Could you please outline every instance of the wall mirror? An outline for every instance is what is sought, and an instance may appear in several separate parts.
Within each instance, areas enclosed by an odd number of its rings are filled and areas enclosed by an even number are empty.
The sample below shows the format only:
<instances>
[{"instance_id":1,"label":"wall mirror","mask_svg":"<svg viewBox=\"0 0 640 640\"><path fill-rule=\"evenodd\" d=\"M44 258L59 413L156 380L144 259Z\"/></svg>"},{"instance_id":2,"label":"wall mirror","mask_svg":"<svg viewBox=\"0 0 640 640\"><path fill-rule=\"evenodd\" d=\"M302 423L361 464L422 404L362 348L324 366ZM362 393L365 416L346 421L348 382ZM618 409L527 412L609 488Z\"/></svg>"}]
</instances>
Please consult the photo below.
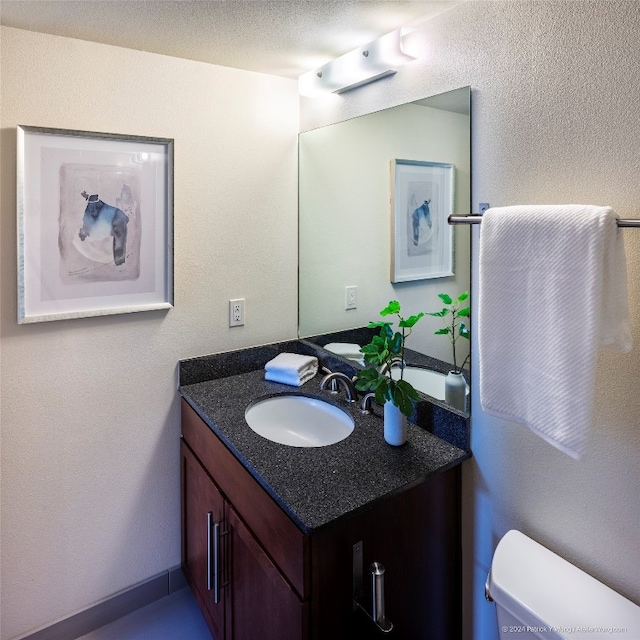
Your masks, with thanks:
<instances>
[{"instance_id":1,"label":"wall mirror","mask_svg":"<svg viewBox=\"0 0 640 640\"><path fill-rule=\"evenodd\" d=\"M470 290L470 225L448 225L442 222L443 207L452 207L452 213L470 213L470 118L471 90L465 87L302 133L299 137L299 336L323 344L327 341L350 343L359 336L357 330L380 318L379 312L391 300L399 300L404 315L442 309L439 292L457 297L461 292ZM425 317L416 326L406 343L413 357L445 373L453 359L448 337L433 335L443 325L439 318ZM419 269L404 282L393 278L392 262L395 251L409 251L398 244L403 232L411 250L421 250L424 257L446 267ZM444 178L438 173L430 187L430 166L451 166ZM431 220L427 220L424 210L412 218L408 208L422 206L429 199ZM460 340L457 358L459 365L469 351L468 341ZM401 169L410 171L408 178L399 186L397 160L405 161ZM442 236L452 233L451 243L443 249ZM409 221L393 227L395 219L405 215ZM443 191L450 191L449 205L443 197ZM449 265L442 251L450 251ZM412 247L414 232L417 243Z\"/></svg>"}]
</instances>

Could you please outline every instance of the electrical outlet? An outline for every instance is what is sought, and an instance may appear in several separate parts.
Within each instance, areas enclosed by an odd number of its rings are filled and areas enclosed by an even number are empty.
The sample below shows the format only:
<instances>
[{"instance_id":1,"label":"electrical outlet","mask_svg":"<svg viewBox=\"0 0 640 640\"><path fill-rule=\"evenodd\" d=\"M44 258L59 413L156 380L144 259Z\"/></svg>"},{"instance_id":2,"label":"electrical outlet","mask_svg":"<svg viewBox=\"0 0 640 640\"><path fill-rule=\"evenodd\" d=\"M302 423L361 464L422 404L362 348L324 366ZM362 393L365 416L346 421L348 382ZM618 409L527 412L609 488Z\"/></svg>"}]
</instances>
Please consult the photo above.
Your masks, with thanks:
<instances>
[{"instance_id":1,"label":"electrical outlet","mask_svg":"<svg viewBox=\"0 0 640 640\"><path fill-rule=\"evenodd\" d=\"M357 286L353 285L354 286L345 286L345 310L357 309Z\"/></svg>"},{"instance_id":2,"label":"electrical outlet","mask_svg":"<svg viewBox=\"0 0 640 640\"><path fill-rule=\"evenodd\" d=\"M243 298L241 299L233 299L229 301L229 327L238 326L243 326L245 322L245 299Z\"/></svg>"}]
</instances>

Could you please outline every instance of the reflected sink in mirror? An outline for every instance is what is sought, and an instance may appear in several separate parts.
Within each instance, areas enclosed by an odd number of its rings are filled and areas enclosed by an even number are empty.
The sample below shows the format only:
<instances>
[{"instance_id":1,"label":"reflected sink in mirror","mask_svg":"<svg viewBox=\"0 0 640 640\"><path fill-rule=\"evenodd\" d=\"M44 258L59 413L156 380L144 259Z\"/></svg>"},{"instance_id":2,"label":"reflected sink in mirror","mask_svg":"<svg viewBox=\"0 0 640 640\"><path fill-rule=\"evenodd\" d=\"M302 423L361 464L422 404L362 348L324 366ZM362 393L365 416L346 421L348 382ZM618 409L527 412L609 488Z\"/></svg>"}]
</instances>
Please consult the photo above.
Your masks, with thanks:
<instances>
[{"instance_id":1,"label":"reflected sink in mirror","mask_svg":"<svg viewBox=\"0 0 640 640\"><path fill-rule=\"evenodd\" d=\"M276 443L298 447L320 447L334 444L348 437L354 430L354 421L348 414L333 405L316 398L300 395L281 394L256 400L245 410L245 418L250 428L259 435Z\"/></svg>"},{"instance_id":2,"label":"reflected sink in mirror","mask_svg":"<svg viewBox=\"0 0 640 640\"><path fill-rule=\"evenodd\" d=\"M445 400L445 384L446 374L421 367L406 365L404 369L403 379L413 386L417 390L439 400ZM391 375L394 380L400 379L401 366L394 366L391 370ZM470 389L467 385L467 395Z\"/></svg>"}]
</instances>

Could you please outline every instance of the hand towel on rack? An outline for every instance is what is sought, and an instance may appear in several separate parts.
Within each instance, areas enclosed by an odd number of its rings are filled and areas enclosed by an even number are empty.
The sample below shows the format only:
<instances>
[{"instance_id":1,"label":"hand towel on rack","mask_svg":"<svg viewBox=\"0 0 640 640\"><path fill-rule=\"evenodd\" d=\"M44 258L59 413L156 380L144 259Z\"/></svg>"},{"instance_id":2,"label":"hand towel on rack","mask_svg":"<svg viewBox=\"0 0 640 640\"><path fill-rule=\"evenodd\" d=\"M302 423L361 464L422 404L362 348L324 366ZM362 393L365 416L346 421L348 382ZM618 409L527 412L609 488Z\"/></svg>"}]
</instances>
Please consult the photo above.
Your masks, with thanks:
<instances>
[{"instance_id":1,"label":"hand towel on rack","mask_svg":"<svg viewBox=\"0 0 640 640\"><path fill-rule=\"evenodd\" d=\"M265 364L265 379L271 381L278 382L294 386L300 386L315 376L318 370L318 359L313 356L308 356L292 353L281 353Z\"/></svg>"},{"instance_id":2,"label":"hand towel on rack","mask_svg":"<svg viewBox=\"0 0 640 640\"><path fill-rule=\"evenodd\" d=\"M599 347L624 352L631 349L626 283L627 279L622 233L617 226L617 215L611 208L582 205L532 206L491 208L484 214L480 237L478 336L480 371L480 397L483 410L492 415L527 426L550 443L574 458L579 458L584 451L590 423L598 353Z\"/></svg>"}]
</instances>

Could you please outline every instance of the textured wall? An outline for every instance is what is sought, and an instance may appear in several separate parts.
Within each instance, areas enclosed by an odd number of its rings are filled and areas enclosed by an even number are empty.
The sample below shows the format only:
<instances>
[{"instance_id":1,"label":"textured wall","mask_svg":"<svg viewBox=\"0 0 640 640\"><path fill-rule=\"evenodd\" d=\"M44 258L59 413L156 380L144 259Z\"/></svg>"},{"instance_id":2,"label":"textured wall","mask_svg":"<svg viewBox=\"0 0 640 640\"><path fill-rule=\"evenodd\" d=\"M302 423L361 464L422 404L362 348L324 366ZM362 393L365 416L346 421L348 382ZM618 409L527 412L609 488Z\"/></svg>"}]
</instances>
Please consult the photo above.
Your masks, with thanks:
<instances>
[{"instance_id":1,"label":"textured wall","mask_svg":"<svg viewBox=\"0 0 640 640\"><path fill-rule=\"evenodd\" d=\"M638 193L640 132L636 109L640 101L640 3L633 1L568 1L560 2L469 2L437 17L410 36L412 45L423 51L424 58L403 68L397 75L343 96L344 100L327 107L305 100L300 118L304 129L469 84L472 88L472 202L487 201L494 205L579 202L612 205L623 217L640 217ZM637 569L640 523L640 366L640 231L624 230L629 273L628 286L635 349L629 355L603 354L599 362L594 423L587 454L576 462L545 443L522 426L504 423L484 415L478 405L477 383L474 388L472 460L464 464L465 639L490 640L497 634L493 607L484 602L483 585L497 540L510 528L519 528L632 600L640 604L640 579ZM580 309L568 310L567 320L580 327Z\"/></svg>"},{"instance_id":2,"label":"textured wall","mask_svg":"<svg viewBox=\"0 0 640 640\"><path fill-rule=\"evenodd\" d=\"M180 563L179 458L179 416L176 398L176 362L181 358L296 337L297 304L297 156L298 100L294 81L2 27L1 56L1 209L2 505L2 587L1 636L4 640L67 616L121 590ZM16 320L15 126L19 124L175 138L175 308L166 311L18 326ZM228 299L246 297L246 327L228 329Z\"/></svg>"}]
</instances>

